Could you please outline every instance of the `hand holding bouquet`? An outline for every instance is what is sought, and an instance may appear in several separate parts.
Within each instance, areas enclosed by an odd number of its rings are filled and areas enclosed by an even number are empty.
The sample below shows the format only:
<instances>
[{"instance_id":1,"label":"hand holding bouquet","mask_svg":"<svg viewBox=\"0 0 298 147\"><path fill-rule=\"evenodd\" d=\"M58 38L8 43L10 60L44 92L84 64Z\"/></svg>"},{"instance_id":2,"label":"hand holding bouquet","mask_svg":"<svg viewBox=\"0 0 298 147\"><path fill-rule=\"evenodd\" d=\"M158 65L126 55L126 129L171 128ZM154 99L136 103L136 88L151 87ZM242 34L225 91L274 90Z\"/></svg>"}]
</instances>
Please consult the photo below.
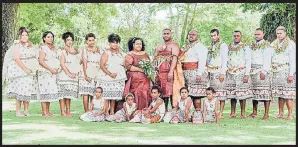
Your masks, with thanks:
<instances>
[{"instance_id":1,"label":"hand holding bouquet","mask_svg":"<svg viewBox=\"0 0 298 147\"><path fill-rule=\"evenodd\" d=\"M151 61L147 59L143 59L138 62L138 67L141 68L148 77L149 78L153 81L154 81L155 75L155 71L151 62L149 62Z\"/></svg>"}]
</instances>

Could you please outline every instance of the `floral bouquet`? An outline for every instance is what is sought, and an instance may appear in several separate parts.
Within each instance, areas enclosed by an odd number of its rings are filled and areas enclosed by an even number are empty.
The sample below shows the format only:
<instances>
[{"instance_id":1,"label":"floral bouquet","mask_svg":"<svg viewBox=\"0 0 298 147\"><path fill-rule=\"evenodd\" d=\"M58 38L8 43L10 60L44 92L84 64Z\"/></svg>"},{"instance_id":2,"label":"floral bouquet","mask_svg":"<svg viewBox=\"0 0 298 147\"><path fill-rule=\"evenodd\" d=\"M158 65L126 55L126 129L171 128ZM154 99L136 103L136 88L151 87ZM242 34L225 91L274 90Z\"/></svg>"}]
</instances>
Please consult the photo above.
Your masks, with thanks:
<instances>
[{"instance_id":1,"label":"floral bouquet","mask_svg":"<svg viewBox=\"0 0 298 147\"><path fill-rule=\"evenodd\" d=\"M155 71L151 62L149 62L151 61L147 59L143 59L138 62L138 67L141 68L148 77L149 79L150 77L150 80L154 81L155 77Z\"/></svg>"}]
</instances>

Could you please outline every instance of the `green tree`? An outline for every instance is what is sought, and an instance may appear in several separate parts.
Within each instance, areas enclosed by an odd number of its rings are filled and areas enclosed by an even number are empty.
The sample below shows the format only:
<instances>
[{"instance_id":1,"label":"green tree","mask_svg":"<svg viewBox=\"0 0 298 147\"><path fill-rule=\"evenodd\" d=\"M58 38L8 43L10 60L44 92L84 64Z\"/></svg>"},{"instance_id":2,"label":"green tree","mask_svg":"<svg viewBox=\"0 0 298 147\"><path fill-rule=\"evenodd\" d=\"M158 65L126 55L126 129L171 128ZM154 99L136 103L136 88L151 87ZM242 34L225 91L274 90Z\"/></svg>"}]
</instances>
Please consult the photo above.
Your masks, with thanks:
<instances>
[{"instance_id":1,"label":"green tree","mask_svg":"<svg viewBox=\"0 0 298 147\"><path fill-rule=\"evenodd\" d=\"M264 38L271 42L276 38L275 29L279 26L283 26L287 28L287 33L289 37L295 41L296 41L296 4L294 3L253 3L255 4L245 3L247 4L242 4L241 7L242 7L244 12L248 11L255 12L259 12L264 13L262 16L260 23L261 28L263 28L265 33L265 34Z\"/></svg>"}]
</instances>

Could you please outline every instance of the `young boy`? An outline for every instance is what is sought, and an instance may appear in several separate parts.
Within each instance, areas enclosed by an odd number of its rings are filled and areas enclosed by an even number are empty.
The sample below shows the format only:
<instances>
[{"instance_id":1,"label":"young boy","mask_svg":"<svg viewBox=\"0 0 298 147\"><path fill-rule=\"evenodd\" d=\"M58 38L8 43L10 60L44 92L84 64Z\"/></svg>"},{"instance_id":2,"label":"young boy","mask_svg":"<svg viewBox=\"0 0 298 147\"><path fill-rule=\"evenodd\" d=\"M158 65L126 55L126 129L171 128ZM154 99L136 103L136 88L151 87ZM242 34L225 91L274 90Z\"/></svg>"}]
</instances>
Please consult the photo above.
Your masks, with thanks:
<instances>
[{"instance_id":1,"label":"young boy","mask_svg":"<svg viewBox=\"0 0 298 147\"><path fill-rule=\"evenodd\" d=\"M151 93L152 101L148 108L145 108L141 111L137 111L133 119L128 122L134 122L151 123L156 123L161 121L165 113L165 107L164 102L162 98L160 98L161 93L161 89L157 86L153 86L151 90Z\"/></svg>"},{"instance_id":2,"label":"young boy","mask_svg":"<svg viewBox=\"0 0 298 147\"><path fill-rule=\"evenodd\" d=\"M217 122L219 122L218 111L218 107L219 101L218 101L214 98L215 92L215 91L212 87L208 87L206 90L207 98L208 99L204 100L203 109L203 117L204 123L213 122L219 123Z\"/></svg>"}]
</instances>

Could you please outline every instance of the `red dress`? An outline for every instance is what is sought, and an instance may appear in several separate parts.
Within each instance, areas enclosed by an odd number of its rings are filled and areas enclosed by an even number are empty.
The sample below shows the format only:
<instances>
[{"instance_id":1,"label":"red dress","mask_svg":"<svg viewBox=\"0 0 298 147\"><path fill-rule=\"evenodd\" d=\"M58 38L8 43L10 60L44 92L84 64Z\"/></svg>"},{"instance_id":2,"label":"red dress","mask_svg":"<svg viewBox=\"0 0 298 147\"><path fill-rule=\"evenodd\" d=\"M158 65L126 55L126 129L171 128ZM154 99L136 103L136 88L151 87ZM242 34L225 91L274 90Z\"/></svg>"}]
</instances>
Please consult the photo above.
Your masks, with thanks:
<instances>
[{"instance_id":1,"label":"red dress","mask_svg":"<svg viewBox=\"0 0 298 147\"><path fill-rule=\"evenodd\" d=\"M137 105L137 109L140 110L141 110L144 108L149 106L151 102L150 89L150 79L142 72L134 71L130 71L130 69L132 65L137 67L138 66L138 62L143 59L147 59L150 61L149 55L146 53L143 55L137 55L130 52L130 53L127 54L125 58L125 66L127 70L127 80L128 78L126 85L125 84L124 96L129 92L133 93L135 95L135 99L134 100Z\"/></svg>"},{"instance_id":2,"label":"red dress","mask_svg":"<svg viewBox=\"0 0 298 147\"><path fill-rule=\"evenodd\" d=\"M157 74L155 80L156 85L160 86L162 90L162 94L161 97L168 97L172 95L173 93L173 85L174 79L173 79L170 81L166 80L168 79L168 74L170 70L172 59L172 52L167 50L161 50L157 52L159 53L158 54L155 58L157 63L154 64L158 64L157 67Z\"/></svg>"}]
</instances>

